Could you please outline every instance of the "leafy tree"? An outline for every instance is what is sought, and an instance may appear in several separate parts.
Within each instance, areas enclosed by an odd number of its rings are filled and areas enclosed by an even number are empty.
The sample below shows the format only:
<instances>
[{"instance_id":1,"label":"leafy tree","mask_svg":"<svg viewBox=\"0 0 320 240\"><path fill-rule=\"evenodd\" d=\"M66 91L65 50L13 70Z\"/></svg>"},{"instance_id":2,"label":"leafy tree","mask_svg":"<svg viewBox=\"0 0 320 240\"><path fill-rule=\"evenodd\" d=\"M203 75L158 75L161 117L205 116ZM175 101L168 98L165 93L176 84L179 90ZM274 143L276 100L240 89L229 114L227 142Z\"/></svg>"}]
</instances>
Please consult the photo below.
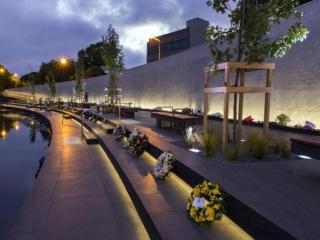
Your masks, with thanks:
<instances>
[{"instance_id":1,"label":"leafy tree","mask_svg":"<svg viewBox=\"0 0 320 240\"><path fill-rule=\"evenodd\" d=\"M94 44L92 44L86 48L79 51L78 54L78 58L82 60L84 65L85 70L86 69L93 66L103 66L104 64L104 62L101 56L101 48L103 44L102 42L98 42Z\"/></svg>"},{"instance_id":2,"label":"leafy tree","mask_svg":"<svg viewBox=\"0 0 320 240\"><path fill-rule=\"evenodd\" d=\"M238 1L234 0L208 0L207 5L217 12L228 16L230 21L230 28L224 28L217 25L209 26L207 33L207 38L210 43L210 47L214 60L215 64L226 61L245 61L250 63L255 62L262 62L268 57L281 57L297 43L303 41L306 37L308 33L308 29L301 22L303 13L295 8L299 4L299 0L242 0ZM273 26L277 25L291 19L294 21L283 35L276 38L269 36ZM233 139L236 139L237 100L237 92L234 95L234 106ZM235 86L238 86L239 78L239 70L237 70L235 81Z\"/></svg>"},{"instance_id":3,"label":"leafy tree","mask_svg":"<svg viewBox=\"0 0 320 240\"><path fill-rule=\"evenodd\" d=\"M10 72L4 66L0 64L0 92L2 92L6 89L10 88L21 87L25 86L25 84L18 79L17 76L16 76Z\"/></svg>"},{"instance_id":4,"label":"leafy tree","mask_svg":"<svg viewBox=\"0 0 320 240\"><path fill-rule=\"evenodd\" d=\"M56 95L56 84L55 77L52 71L49 71L47 75L45 76L46 82L47 85L52 98L54 98Z\"/></svg>"},{"instance_id":5,"label":"leafy tree","mask_svg":"<svg viewBox=\"0 0 320 240\"><path fill-rule=\"evenodd\" d=\"M207 33L208 40L210 41L210 46L214 59L215 63L234 60L238 61L257 62L261 62L268 57L281 57L285 55L287 51L291 49L296 43L305 39L308 33L308 29L301 22L303 13L295 8L299 4L299 0L274 0L270 1L244 0L239 1L231 0L208 0L207 5L213 8L218 13L227 14L230 20L230 28L225 28L218 26L210 26ZM272 27L288 20L293 17L294 23L288 27L287 31L284 35L271 40L270 32ZM237 2L234 8L231 7L231 2ZM238 36L238 44L234 44Z\"/></svg>"},{"instance_id":6,"label":"leafy tree","mask_svg":"<svg viewBox=\"0 0 320 240\"><path fill-rule=\"evenodd\" d=\"M105 74L103 70L102 71L101 67L97 66L92 66L88 67L85 71L85 78L87 78L103 75Z\"/></svg>"},{"instance_id":7,"label":"leafy tree","mask_svg":"<svg viewBox=\"0 0 320 240\"><path fill-rule=\"evenodd\" d=\"M84 77L84 65L82 59L78 59L78 61L76 63L75 78L76 78L74 87L76 95L80 98L80 93L84 91L84 87L83 80L82 80Z\"/></svg>"},{"instance_id":8,"label":"leafy tree","mask_svg":"<svg viewBox=\"0 0 320 240\"><path fill-rule=\"evenodd\" d=\"M102 36L101 56L104 61L104 63L109 75L109 86L108 84L109 95L111 98L112 103L114 103L115 98L116 94L117 83L120 73L123 72L124 68L124 55L122 51L122 47L119 42L119 37L112 25L109 25L108 29L106 34Z\"/></svg>"},{"instance_id":9,"label":"leafy tree","mask_svg":"<svg viewBox=\"0 0 320 240\"><path fill-rule=\"evenodd\" d=\"M73 60L69 59L67 59L67 63L63 65L57 60L52 60L47 63L42 63L40 67L39 73L39 77L38 81L40 81L36 84L41 84L45 83L45 77L51 72L54 74L56 82L61 82L65 81L74 80L75 78L75 64Z\"/></svg>"}]
</instances>

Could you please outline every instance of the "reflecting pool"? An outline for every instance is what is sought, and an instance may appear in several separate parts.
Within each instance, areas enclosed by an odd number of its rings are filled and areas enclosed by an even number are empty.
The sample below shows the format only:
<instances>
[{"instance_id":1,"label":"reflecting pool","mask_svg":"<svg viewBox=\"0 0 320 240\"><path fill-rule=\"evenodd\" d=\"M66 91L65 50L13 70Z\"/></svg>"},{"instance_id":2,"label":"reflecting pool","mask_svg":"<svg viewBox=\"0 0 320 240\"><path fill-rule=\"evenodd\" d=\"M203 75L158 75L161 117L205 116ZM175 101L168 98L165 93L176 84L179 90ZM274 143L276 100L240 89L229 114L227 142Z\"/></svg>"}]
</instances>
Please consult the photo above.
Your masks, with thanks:
<instances>
[{"instance_id":1,"label":"reflecting pool","mask_svg":"<svg viewBox=\"0 0 320 240\"><path fill-rule=\"evenodd\" d=\"M0 239L4 239L10 225L29 194L35 181L35 176L39 167L39 160L46 156L47 147L49 142L50 135L47 130L46 124L42 121L33 117L6 111L0 109Z\"/></svg>"}]
</instances>

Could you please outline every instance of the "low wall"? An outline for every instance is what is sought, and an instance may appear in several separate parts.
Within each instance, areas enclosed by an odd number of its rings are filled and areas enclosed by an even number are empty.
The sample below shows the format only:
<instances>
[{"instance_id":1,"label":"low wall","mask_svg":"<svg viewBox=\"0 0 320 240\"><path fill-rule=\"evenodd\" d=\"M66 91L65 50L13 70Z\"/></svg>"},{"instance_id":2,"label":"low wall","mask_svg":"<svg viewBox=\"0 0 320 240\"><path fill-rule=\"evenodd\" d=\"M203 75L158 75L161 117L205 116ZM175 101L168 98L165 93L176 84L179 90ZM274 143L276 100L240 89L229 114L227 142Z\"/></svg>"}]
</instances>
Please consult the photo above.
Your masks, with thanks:
<instances>
[{"instance_id":1,"label":"low wall","mask_svg":"<svg viewBox=\"0 0 320 240\"><path fill-rule=\"evenodd\" d=\"M123 90L123 102L132 102L136 106L146 108L153 108L157 106L190 107L201 110L203 106L202 96L203 82L203 69L212 59L207 43L201 45L151 63L126 70L122 76L118 84ZM273 74L273 90L271 98L271 122L279 114L284 113L292 119L291 125L302 124L307 120L311 121L320 127L320 95L320 42L318 38L320 34L319 22L320 18L318 11L320 7L320 0L314 0L301 6L304 13L303 22L308 26L310 33L307 39L302 43L297 44L285 57L278 59L272 59L268 62L275 62L276 68ZM264 94L249 94L244 97L244 116L250 115L257 120L263 120ZM107 76L100 76L85 80L90 101L97 101L102 102L104 98L104 89L107 85ZM58 83L57 90L58 96L66 100L72 96L73 82ZM210 97L210 113L223 111L223 95L217 94ZM245 85L255 85L263 83L264 76L261 72L251 73ZM46 96L48 91L46 86L36 86L36 92L38 96ZM27 93L31 91L27 88L7 90L12 93ZM275 29L273 34L277 35L286 29L286 25L281 25ZM211 82L217 85L222 83L222 76L215 76ZM229 101L232 102L232 96Z\"/></svg>"}]
</instances>

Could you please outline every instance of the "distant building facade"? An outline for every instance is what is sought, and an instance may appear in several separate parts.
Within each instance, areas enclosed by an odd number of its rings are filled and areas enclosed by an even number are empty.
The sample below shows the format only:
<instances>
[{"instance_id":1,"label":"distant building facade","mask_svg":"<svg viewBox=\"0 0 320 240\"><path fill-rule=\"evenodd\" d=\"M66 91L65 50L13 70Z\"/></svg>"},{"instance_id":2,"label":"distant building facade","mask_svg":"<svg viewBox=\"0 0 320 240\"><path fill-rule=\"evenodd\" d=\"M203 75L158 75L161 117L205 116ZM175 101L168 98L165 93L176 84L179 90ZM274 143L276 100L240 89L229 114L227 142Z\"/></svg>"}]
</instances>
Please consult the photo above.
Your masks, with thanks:
<instances>
[{"instance_id":1,"label":"distant building facade","mask_svg":"<svg viewBox=\"0 0 320 240\"><path fill-rule=\"evenodd\" d=\"M206 41L206 31L209 25L209 22L200 18L194 18L186 22L186 28L180 30L156 37L157 40L150 39L147 45L147 63L158 60L159 56L159 43L160 45L160 59L182 51L201 44Z\"/></svg>"}]
</instances>

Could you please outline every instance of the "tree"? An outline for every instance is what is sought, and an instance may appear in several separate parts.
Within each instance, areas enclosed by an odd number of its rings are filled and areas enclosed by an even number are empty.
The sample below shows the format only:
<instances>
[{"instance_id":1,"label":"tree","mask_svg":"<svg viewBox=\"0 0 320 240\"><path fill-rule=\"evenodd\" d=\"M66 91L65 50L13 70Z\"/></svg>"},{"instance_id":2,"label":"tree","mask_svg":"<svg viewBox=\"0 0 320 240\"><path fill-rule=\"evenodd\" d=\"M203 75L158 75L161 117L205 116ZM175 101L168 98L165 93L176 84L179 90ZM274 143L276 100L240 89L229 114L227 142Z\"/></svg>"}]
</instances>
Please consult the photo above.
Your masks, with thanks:
<instances>
[{"instance_id":1,"label":"tree","mask_svg":"<svg viewBox=\"0 0 320 240\"><path fill-rule=\"evenodd\" d=\"M75 92L76 94L79 98L79 100L81 96L81 92L85 91L84 90L84 86L83 81L82 79L84 78L84 65L82 59L78 59L78 61L76 63L75 78L76 78L74 86Z\"/></svg>"},{"instance_id":2,"label":"tree","mask_svg":"<svg viewBox=\"0 0 320 240\"><path fill-rule=\"evenodd\" d=\"M82 60L84 65L85 70L86 69L93 66L103 66L104 64L104 62L101 56L101 48L103 43L102 42L98 42L94 44L92 44L86 48L79 51L78 54L78 58Z\"/></svg>"},{"instance_id":3,"label":"tree","mask_svg":"<svg viewBox=\"0 0 320 240\"><path fill-rule=\"evenodd\" d=\"M0 65L0 92L2 92L6 89L11 87L15 87L14 86L11 80L12 74L2 65Z\"/></svg>"},{"instance_id":4,"label":"tree","mask_svg":"<svg viewBox=\"0 0 320 240\"><path fill-rule=\"evenodd\" d=\"M55 77L52 71L49 71L47 75L45 76L46 82L47 85L52 98L53 98L53 100L56 95L56 84Z\"/></svg>"},{"instance_id":5,"label":"tree","mask_svg":"<svg viewBox=\"0 0 320 240\"><path fill-rule=\"evenodd\" d=\"M255 62L262 62L268 57L283 57L295 44L304 40L308 33L308 29L301 22L303 12L294 8L299 4L299 0L242 0L238 1L234 0L208 0L206 4L218 13L225 14L229 17L230 23L230 28L224 28L217 25L208 27L207 38L210 43L210 47L214 60L214 64L226 61L245 61L250 63ZM277 38L271 38L270 33L274 25L278 25L293 18L294 24L290 25L285 33ZM237 105L237 92L234 95L234 104L233 139L235 140L236 133ZM235 82L235 86L238 86L239 78L239 69L236 74Z\"/></svg>"},{"instance_id":6,"label":"tree","mask_svg":"<svg viewBox=\"0 0 320 240\"><path fill-rule=\"evenodd\" d=\"M122 51L122 47L119 42L119 37L112 25L109 25L108 29L106 34L102 36L101 56L104 62L107 71L109 75L108 93L111 98L111 103L113 104L115 100L117 84L118 79L120 74L124 69L124 55Z\"/></svg>"},{"instance_id":7,"label":"tree","mask_svg":"<svg viewBox=\"0 0 320 240\"><path fill-rule=\"evenodd\" d=\"M67 61L63 66L59 60L52 60L46 63L42 63L40 67L39 74L39 78L37 84L41 84L45 83L45 77L51 72L54 74L56 82L60 82L74 80L75 78L75 62L71 59L67 59Z\"/></svg>"}]
</instances>

